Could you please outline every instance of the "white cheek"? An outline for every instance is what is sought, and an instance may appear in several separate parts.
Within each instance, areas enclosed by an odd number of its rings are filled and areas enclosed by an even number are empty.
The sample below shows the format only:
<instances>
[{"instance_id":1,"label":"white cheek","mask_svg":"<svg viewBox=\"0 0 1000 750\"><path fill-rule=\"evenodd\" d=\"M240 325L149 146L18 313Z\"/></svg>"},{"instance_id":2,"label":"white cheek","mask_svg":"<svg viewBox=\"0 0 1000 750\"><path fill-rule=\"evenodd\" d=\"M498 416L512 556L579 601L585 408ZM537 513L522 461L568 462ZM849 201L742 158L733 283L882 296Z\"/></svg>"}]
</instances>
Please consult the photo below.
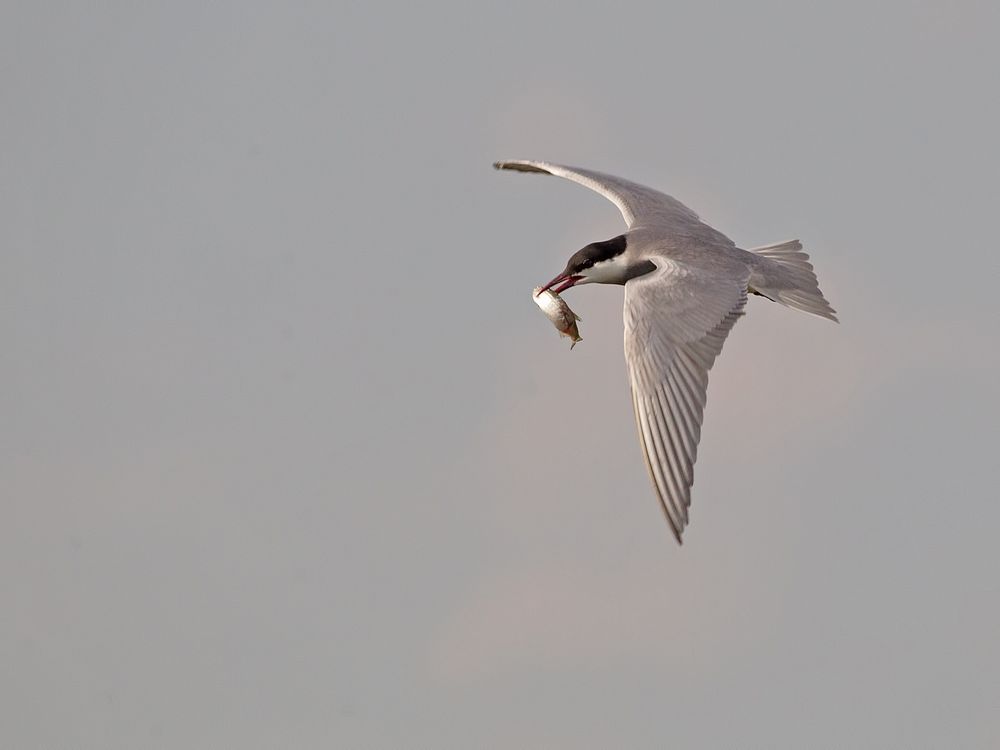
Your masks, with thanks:
<instances>
[{"instance_id":1,"label":"white cheek","mask_svg":"<svg viewBox=\"0 0 1000 750\"><path fill-rule=\"evenodd\" d=\"M613 284L620 283L625 273L625 263L616 259L614 259L596 264L586 271L585 278L586 282L591 283L608 283Z\"/></svg>"}]
</instances>

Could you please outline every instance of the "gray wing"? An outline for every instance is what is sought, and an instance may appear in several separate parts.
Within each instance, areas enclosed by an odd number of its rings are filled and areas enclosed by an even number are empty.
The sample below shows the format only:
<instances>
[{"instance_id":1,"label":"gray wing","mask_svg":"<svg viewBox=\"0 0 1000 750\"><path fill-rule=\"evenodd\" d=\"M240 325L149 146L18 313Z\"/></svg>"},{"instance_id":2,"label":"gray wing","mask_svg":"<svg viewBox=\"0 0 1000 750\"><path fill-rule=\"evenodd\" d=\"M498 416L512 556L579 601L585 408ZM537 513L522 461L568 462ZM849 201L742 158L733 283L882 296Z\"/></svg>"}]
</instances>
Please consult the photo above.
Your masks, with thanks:
<instances>
[{"instance_id":1,"label":"gray wing","mask_svg":"<svg viewBox=\"0 0 1000 750\"><path fill-rule=\"evenodd\" d=\"M617 177L590 170L538 161L515 160L494 162L494 167L499 169L549 174L565 178L582 185L602 195L616 205L630 228L638 225L668 227L674 234L685 234L700 238L708 234L715 243L723 239L727 245L733 244L725 236L703 223L695 212L674 198L651 188Z\"/></svg>"},{"instance_id":2,"label":"gray wing","mask_svg":"<svg viewBox=\"0 0 1000 750\"><path fill-rule=\"evenodd\" d=\"M667 519L678 541L688 521L690 494L708 384L708 374L731 328L743 313L747 298L748 275L742 278L718 275L661 258L652 258L658 270L627 282L624 307L625 351L640 442L649 474Z\"/></svg>"}]
</instances>

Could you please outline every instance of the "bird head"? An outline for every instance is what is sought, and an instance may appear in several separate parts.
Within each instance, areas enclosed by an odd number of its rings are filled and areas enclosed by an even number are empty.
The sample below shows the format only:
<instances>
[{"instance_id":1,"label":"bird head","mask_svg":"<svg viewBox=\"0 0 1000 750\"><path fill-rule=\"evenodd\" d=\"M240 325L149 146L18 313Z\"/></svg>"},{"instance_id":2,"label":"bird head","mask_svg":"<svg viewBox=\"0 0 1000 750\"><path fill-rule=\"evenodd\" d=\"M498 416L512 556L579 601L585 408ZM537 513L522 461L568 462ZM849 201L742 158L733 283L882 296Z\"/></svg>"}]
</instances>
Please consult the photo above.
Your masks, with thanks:
<instances>
[{"instance_id":1,"label":"bird head","mask_svg":"<svg viewBox=\"0 0 1000 750\"><path fill-rule=\"evenodd\" d=\"M624 254L627 244L625 236L622 235L607 241L589 244L572 255L563 272L543 287L539 292L550 289L557 294L573 286L589 283L624 284L631 277L628 272L628 266Z\"/></svg>"}]
</instances>

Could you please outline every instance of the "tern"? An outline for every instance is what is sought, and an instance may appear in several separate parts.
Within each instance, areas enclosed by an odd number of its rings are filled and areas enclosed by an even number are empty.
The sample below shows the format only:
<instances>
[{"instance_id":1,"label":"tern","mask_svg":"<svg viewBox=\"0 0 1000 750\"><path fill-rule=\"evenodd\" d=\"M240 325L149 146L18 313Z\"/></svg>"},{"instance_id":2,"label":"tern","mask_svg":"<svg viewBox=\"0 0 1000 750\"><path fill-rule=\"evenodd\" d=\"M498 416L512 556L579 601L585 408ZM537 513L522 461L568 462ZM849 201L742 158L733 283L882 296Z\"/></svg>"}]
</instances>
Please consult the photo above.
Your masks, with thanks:
<instances>
[{"instance_id":1,"label":"tern","mask_svg":"<svg viewBox=\"0 0 1000 750\"><path fill-rule=\"evenodd\" d=\"M496 161L496 169L553 175L573 181L604 196L618 207L629 229L612 239L589 244L572 255L563 271L542 288L557 293L588 283L624 285L624 349L639 439L648 474L677 543L689 521L690 498L710 371L733 325L744 313L749 293L837 322L835 312L821 293L811 262L798 239L746 250L701 220L697 214L674 198L651 188L600 172L538 161Z\"/></svg>"}]
</instances>

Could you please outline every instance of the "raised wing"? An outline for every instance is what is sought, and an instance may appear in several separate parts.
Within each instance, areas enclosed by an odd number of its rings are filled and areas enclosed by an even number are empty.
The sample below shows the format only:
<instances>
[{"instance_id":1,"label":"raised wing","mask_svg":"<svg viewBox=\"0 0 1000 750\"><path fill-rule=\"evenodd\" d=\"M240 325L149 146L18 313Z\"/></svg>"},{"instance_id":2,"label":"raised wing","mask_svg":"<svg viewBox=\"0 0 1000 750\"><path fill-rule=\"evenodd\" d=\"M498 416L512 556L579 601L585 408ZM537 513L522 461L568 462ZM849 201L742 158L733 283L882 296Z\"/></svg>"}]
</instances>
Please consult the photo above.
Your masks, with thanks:
<instances>
[{"instance_id":1,"label":"raised wing","mask_svg":"<svg viewBox=\"0 0 1000 750\"><path fill-rule=\"evenodd\" d=\"M708 385L708 374L731 328L743 313L747 298L747 279L718 276L704 270L681 265L663 258L652 258L658 270L627 282L624 307L625 351L640 442L649 474L667 519L678 542L687 523L690 495Z\"/></svg>"},{"instance_id":2,"label":"raised wing","mask_svg":"<svg viewBox=\"0 0 1000 750\"><path fill-rule=\"evenodd\" d=\"M600 172L537 161L516 160L495 162L494 167L499 169L549 174L565 178L582 185L602 195L616 205L630 228L638 225L662 227L675 234L682 234L708 238L717 243L721 237L726 244L733 245L725 236L703 223L695 212L674 198L651 188Z\"/></svg>"}]
</instances>

